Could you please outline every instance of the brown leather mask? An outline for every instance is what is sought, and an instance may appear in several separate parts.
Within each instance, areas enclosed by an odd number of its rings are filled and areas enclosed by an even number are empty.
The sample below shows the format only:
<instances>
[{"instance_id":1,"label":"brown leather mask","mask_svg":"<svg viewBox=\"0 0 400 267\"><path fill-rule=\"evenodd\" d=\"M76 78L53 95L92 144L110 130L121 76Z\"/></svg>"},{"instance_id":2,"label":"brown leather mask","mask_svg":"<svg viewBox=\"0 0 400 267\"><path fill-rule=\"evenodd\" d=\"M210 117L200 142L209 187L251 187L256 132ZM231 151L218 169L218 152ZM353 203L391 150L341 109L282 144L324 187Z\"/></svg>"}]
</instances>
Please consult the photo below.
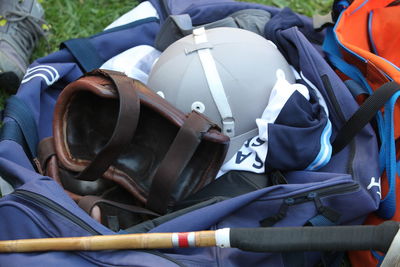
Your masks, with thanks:
<instances>
[{"instance_id":1,"label":"brown leather mask","mask_svg":"<svg viewBox=\"0 0 400 267\"><path fill-rule=\"evenodd\" d=\"M151 210L162 214L166 212L168 206L198 190L214 179L224 159L230 139L221 133L219 127L200 114L195 112L185 115L138 81L132 79L119 72L96 70L68 85L59 96L55 108L53 127L55 153L57 157L60 183L76 197L84 195L100 195L111 187L117 185L131 194L139 203Z\"/></svg>"}]
</instances>

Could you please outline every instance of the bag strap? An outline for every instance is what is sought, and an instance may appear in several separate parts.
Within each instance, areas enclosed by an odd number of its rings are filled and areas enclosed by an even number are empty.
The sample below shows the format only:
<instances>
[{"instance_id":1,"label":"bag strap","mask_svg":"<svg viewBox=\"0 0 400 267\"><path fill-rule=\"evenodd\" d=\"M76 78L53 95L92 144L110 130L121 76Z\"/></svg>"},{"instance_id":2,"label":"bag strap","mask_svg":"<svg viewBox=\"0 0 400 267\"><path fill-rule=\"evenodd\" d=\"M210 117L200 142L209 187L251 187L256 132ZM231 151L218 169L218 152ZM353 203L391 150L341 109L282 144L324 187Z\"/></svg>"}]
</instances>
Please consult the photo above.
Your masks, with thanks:
<instances>
[{"instance_id":1,"label":"bag strap","mask_svg":"<svg viewBox=\"0 0 400 267\"><path fill-rule=\"evenodd\" d=\"M1 140L12 140L18 143L22 146L27 146L26 148L29 152L32 158L36 157L36 147L39 141L36 123L30 108L24 101L13 95L6 102L6 107L4 111L4 116L13 119L13 122L7 122L4 124L2 129Z\"/></svg>"},{"instance_id":2,"label":"bag strap","mask_svg":"<svg viewBox=\"0 0 400 267\"><path fill-rule=\"evenodd\" d=\"M365 127L380 110L385 104L396 92L400 91L400 85L395 82L388 82L380 87L370 96L366 100L360 107L352 116L343 126L339 131L335 139L332 144L333 154L340 152L346 145L350 143L353 138Z\"/></svg>"},{"instance_id":3,"label":"bag strap","mask_svg":"<svg viewBox=\"0 0 400 267\"><path fill-rule=\"evenodd\" d=\"M158 213L163 214L167 211L168 204L175 185L182 172L194 154L201 141L203 133L207 132L212 126L212 124L199 114L193 111L188 117L183 124L165 156L153 177L146 206L150 209Z\"/></svg>"},{"instance_id":4,"label":"bag strap","mask_svg":"<svg viewBox=\"0 0 400 267\"><path fill-rule=\"evenodd\" d=\"M23 149L29 160L30 160L33 167L40 172L41 171L36 158L37 156L37 145L39 141L38 132L36 122L32 112L29 106L22 100L15 95L14 95L7 99L6 104L5 110L3 112L3 118L7 117L9 120L4 121L0 133L0 141L6 140L10 140L15 142L19 144Z\"/></svg>"},{"instance_id":5,"label":"bag strap","mask_svg":"<svg viewBox=\"0 0 400 267\"><path fill-rule=\"evenodd\" d=\"M79 207L80 207L91 216L96 220L99 220L99 222L104 224L113 231L118 232L121 226L120 225L118 215L112 215L102 210L102 205L105 205L113 208L112 214L115 211L119 212L122 211L128 212L133 214L149 216L154 217L159 217L160 215L149 210L138 206L130 205L117 202L110 200L105 199L98 196L91 195L87 195L80 199L78 203ZM92 214L92 209L96 206L100 209L100 214L96 213ZM106 222L102 223L102 217L106 219ZM100 218L97 217L100 216Z\"/></svg>"},{"instance_id":6,"label":"bag strap","mask_svg":"<svg viewBox=\"0 0 400 267\"><path fill-rule=\"evenodd\" d=\"M54 139L52 136L43 139L39 142L38 149L38 160L43 171L44 170L47 168L47 163L53 155L57 155L56 154L54 146Z\"/></svg>"},{"instance_id":7,"label":"bag strap","mask_svg":"<svg viewBox=\"0 0 400 267\"><path fill-rule=\"evenodd\" d=\"M81 173L75 177L80 180L93 181L99 178L111 165L126 147L134 135L139 119L140 105L139 98L135 89L135 84L133 80L122 73L113 71L97 70L88 75L101 75L110 78L113 82L118 93L119 99L119 112L115 128L109 141L96 156L93 160Z\"/></svg>"},{"instance_id":8,"label":"bag strap","mask_svg":"<svg viewBox=\"0 0 400 267\"><path fill-rule=\"evenodd\" d=\"M87 195L87 196L82 197L78 203L79 206L89 214L90 214L94 206L101 204L106 204L132 213L148 215L159 217L160 215L154 212L142 207L131 205L121 203L110 200L105 199L98 196L91 195Z\"/></svg>"}]
</instances>

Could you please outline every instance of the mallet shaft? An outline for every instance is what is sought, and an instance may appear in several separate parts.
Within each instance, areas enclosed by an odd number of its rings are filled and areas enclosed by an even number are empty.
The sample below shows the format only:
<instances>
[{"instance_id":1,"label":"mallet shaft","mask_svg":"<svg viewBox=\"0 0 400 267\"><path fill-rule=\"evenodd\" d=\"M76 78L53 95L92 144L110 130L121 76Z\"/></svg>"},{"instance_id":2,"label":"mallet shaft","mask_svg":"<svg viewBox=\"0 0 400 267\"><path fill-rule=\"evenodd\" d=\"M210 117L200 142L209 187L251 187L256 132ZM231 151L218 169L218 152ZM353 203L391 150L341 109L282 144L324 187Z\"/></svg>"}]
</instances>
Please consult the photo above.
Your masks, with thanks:
<instances>
[{"instance_id":1,"label":"mallet shaft","mask_svg":"<svg viewBox=\"0 0 400 267\"><path fill-rule=\"evenodd\" d=\"M155 249L179 247L196 247L215 246L215 231L198 231L200 232L178 233L156 233L134 234L118 235L96 236L79 237L57 238L27 239L0 241L0 252L23 252L46 251L86 250L131 249Z\"/></svg>"}]
</instances>

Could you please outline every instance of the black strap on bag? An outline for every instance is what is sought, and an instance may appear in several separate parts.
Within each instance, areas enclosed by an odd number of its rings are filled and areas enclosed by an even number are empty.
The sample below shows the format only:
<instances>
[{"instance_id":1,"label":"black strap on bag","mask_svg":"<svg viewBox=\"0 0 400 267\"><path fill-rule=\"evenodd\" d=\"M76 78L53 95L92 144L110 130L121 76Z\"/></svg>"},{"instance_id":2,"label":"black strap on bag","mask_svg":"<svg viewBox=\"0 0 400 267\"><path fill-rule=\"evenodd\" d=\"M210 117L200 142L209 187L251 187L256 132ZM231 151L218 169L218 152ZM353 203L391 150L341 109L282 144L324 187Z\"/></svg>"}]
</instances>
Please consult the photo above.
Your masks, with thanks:
<instances>
[{"instance_id":1,"label":"black strap on bag","mask_svg":"<svg viewBox=\"0 0 400 267\"><path fill-rule=\"evenodd\" d=\"M345 146L349 144L354 137L372 120L377 113L385 104L396 92L400 91L400 85L395 82L388 82L380 87L369 97L343 126L339 131L335 139L332 144L333 154L340 152Z\"/></svg>"},{"instance_id":2,"label":"black strap on bag","mask_svg":"<svg viewBox=\"0 0 400 267\"><path fill-rule=\"evenodd\" d=\"M106 222L101 221L104 224L114 232L118 232L121 228L120 219L123 219L122 215L118 215L118 213L123 212L138 216L143 216L152 218L156 218L160 216L160 215L147 209L138 206L126 204L107 199L97 196L92 195L88 195L81 198L78 203L79 207L80 207L90 215L92 216L92 211L95 206L99 207L100 211L101 217L105 217ZM107 206L113 210L111 214L106 214L108 213L101 208ZM102 220L101 218L98 219Z\"/></svg>"}]
</instances>

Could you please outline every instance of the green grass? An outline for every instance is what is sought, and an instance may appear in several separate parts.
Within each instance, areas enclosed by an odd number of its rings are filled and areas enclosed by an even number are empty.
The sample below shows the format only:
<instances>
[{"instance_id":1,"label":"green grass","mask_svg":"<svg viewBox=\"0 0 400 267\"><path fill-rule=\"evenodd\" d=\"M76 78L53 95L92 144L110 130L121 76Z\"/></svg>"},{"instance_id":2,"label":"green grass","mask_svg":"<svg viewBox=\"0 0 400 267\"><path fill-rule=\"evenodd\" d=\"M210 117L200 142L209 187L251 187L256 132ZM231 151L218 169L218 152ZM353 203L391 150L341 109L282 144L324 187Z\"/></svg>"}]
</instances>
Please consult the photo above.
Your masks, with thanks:
<instances>
[{"instance_id":1,"label":"green grass","mask_svg":"<svg viewBox=\"0 0 400 267\"><path fill-rule=\"evenodd\" d=\"M138 1L126 0L41 0L40 2L45 10L46 19L51 27L51 32L48 38L48 43L42 41L32 56L31 60L41 57L58 50L59 44L63 41L71 38L86 37L101 31L109 24L121 15L128 11L138 4ZM304 15L311 16L316 13L324 14L331 9L332 0L240 0L246 2L250 2L274 6L283 7L287 6L291 8L295 11Z\"/></svg>"},{"instance_id":2,"label":"green grass","mask_svg":"<svg viewBox=\"0 0 400 267\"><path fill-rule=\"evenodd\" d=\"M32 56L32 60L41 57L58 50L60 43L71 38L86 37L101 31L108 25L120 16L135 7L139 1L125 0L42 0L41 3L45 11L45 18L50 26L50 33L46 41L42 41Z\"/></svg>"}]
</instances>

